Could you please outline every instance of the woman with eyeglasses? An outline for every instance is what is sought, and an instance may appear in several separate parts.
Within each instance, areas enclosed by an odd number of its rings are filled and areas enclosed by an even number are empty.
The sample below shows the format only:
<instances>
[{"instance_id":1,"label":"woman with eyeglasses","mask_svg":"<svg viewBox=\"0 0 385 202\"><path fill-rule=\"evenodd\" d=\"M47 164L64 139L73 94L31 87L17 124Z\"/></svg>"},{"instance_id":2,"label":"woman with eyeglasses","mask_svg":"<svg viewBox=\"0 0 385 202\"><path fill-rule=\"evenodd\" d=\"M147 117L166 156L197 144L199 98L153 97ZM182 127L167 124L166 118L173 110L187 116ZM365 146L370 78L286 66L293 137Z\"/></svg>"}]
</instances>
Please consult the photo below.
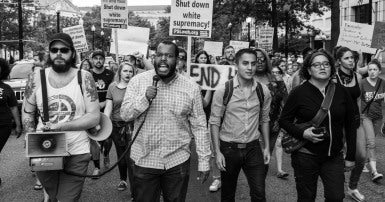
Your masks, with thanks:
<instances>
[{"instance_id":1,"label":"woman with eyeglasses","mask_svg":"<svg viewBox=\"0 0 385 202\"><path fill-rule=\"evenodd\" d=\"M361 75L355 72L358 60L359 59L355 57L355 53L347 47L336 47L334 57L336 61L337 70L335 76L335 81L345 87L348 91L354 103L354 107L356 112L356 122L355 120L357 130L352 132L356 132L357 139L356 152L356 159L355 166L351 170L349 182L347 190L347 195L351 197L357 201L362 201L366 198L357 189L359 179L365 164L366 154L366 143L365 136L362 125L360 127L359 114L359 108L358 104L361 93L360 86L362 82ZM353 166L346 165L347 169L348 168Z\"/></svg>"},{"instance_id":2,"label":"woman with eyeglasses","mask_svg":"<svg viewBox=\"0 0 385 202\"><path fill-rule=\"evenodd\" d=\"M344 159L342 151L343 148L344 128L348 129L345 134L347 146L346 160L354 163L355 157L356 137L354 132L356 128L353 123L354 119L354 103L348 91L344 87L339 84L335 84L331 79L336 72L333 59L330 54L323 50L319 50L312 53L305 58L303 66L300 71L300 73L306 81L291 92L283 109L279 122L281 127L294 137L298 139L306 142L304 146L291 154L292 164L294 171L297 193L297 201L315 201L316 197L318 178L321 177L324 189L324 193L325 201L342 202L344 197ZM330 85L335 85L335 92L329 109L326 116L317 129L312 126L308 128L299 127L297 124L309 122L316 116L327 93Z\"/></svg>"},{"instance_id":3,"label":"woman with eyeglasses","mask_svg":"<svg viewBox=\"0 0 385 202\"><path fill-rule=\"evenodd\" d=\"M133 127L132 123L123 121L120 115L120 110L121 106L126 90L128 84L131 79L134 75L135 71L134 67L130 64L126 63L122 63L119 67L116 76L116 82L111 83L107 91L106 102L106 106L104 110L104 114L112 120L113 128L111 135L112 141L114 142L117 154L118 160L122 155L126 149L132 138L131 135ZM131 194L133 194L132 188L133 182L133 173L129 158L129 151L126 155L118 164L120 179L120 181L117 187L118 191L124 191L127 187L127 177L128 175L131 190Z\"/></svg>"},{"instance_id":4,"label":"woman with eyeglasses","mask_svg":"<svg viewBox=\"0 0 385 202\"><path fill-rule=\"evenodd\" d=\"M361 86L361 119L367 143L366 145L367 151L367 155L369 159L369 165L372 175L372 181L377 182L383 178L383 174L377 172L376 164L375 139L376 135L380 133L380 129L383 117L382 112L382 102L384 102L385 94L385 81L378 77L381 72L381 63L375 59L368 63L368 77L362 81Z\"/></svg>"},{"instance_id":5,"label":"woman with eyeglasses","mask_svg":"<svg viewBox=\"0 0 385 202\"><path fill-rule=\"evenodd\" d=\"M272 64L268 55L266 51L262 49L258 48L255 51L257 55L257 65L256 63L257 68L255 78L260 82L268 87L272 96L272 100L270 106L270 114L269 112L270 121L269 125L270 131L270 138L269 143L270 149L270 153L272 153L275 147L277 139L281 130L281 129L278 123L278 119L279 115L288 96L288 92L286 86L284 82L280 76L276 76L276 74L272 74ZM277 177L280 178L286 178L289 174L285 172L278 168ZM268 166L267 164L265 177L266 179L267 174Z\"/></svg>"}]
</instances>

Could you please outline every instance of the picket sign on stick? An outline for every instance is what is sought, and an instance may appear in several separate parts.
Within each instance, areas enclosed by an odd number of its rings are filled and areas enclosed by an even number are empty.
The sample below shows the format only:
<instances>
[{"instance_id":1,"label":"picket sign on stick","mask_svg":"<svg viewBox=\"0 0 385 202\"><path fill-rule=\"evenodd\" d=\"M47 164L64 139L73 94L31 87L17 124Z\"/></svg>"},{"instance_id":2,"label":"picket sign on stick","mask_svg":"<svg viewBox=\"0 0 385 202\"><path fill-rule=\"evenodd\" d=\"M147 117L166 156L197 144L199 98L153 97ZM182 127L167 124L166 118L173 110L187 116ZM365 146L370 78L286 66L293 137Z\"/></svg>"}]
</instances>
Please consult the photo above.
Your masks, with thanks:
<instances>
[{"instance_id":1,"label":"picket sign on stick","mask_svg":"<svg viewBox=\"0 0 385 202\"><path fill-rule=\"evenodd\" d=\"M192 36L188 36L187 39L188 39L187 44L187 64L186 62L187 68L187 75L191 74L190 73L189 70L190 72L190 68L189 68L191 64L191 56L192 50L191 46L192 42Z\"/></svg>"},{"instance_id":2,"label":"picket sign on stick","mask_svg":"<svg viewBox=\"0 0 385 202\"><path fill-rule=\"evenodd\" d=\"M115 42L114 40L115 46L115 61L118 62L119 60L119 52L118 43L118 39L117 28L113 28L113 32L115 37Z\"/></svg>"},{"instance_id":3,"label":"picket sign on stick","mask_svg":"<svg viewBox=\"0 0 385 202\"><path fill-rule=\"evenodd\" d=\"M204 64L200 64L192 63L191 65L187 67L188 76L189 76L191 80L195 81L203 90L217 90L220 86L224 85L224 83L235 76L236 72L236 67L235 67L231 65L224 65Z\"/></svg>"}]
</instances>

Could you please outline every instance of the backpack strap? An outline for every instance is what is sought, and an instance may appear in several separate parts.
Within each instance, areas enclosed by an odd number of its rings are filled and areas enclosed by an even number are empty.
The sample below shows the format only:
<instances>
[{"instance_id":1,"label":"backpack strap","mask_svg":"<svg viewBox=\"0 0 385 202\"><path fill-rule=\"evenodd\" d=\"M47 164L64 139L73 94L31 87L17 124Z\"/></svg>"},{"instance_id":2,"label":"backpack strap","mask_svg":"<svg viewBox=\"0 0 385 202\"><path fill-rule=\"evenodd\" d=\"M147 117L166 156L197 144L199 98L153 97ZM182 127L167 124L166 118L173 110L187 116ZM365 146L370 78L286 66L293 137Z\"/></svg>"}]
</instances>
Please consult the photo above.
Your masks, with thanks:
<instances>
[{"instance_id":1,"label":"backpack strap","mask_svg":"<svg viewBox=\"0 0 385 202\"><path fill-rule=\"evenodd\" d=\"M256 92L259 100L260 102L260 116L263 108L264 100L264 95L262 86L260 82L257 82Z\"/></svg>"},{"instance_id":2,"label":"backpack strap","mask_svg":"<svg viewBox=\"0 0 385 202\"><path fill-rule=\"evenodd\" d=\"M234 83L233 79L231 79L225 82L225 91L223 97L223 105L226 107L230 100L233 94Z\"/></svg>"},{"instance_id":3,"label":"backpack strap","mask_svg":"<svg viewBox=\"0 0 385 202\"><path fill-rule=\"evenodd\" d=\"M82 78L81 69L77 71L79 72L77 74L78 80L78 84L79 84L82 95L84 96L82 86Z\"/></svg>"},{"instance_id":4,"label":"backpack strap","mask_svg":"<svg viewBox=\"0 0 385 202\"><path fill-rule=\"evenodd\" d=\"M48 104L47 86L46 79L45 69L41 69L40 72L41 80L42 96L43 114L43 122L49 122Z\"/></svg>"}]
</instances>

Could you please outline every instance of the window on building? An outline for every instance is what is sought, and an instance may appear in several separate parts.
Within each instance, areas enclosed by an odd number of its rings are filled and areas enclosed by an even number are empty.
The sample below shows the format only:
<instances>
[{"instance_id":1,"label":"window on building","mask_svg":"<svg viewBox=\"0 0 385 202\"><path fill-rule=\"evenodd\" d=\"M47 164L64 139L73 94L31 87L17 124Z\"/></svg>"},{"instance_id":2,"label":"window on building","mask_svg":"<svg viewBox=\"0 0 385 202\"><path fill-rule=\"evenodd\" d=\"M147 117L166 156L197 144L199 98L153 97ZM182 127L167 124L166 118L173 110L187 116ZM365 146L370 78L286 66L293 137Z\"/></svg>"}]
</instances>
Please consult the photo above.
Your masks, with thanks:
<instances>
[{"instance_id":1,"label":"window on building","mask_svg":"<svg viewBox=\"0 0 385 202\"><path fill-rule=\"evenodd\" d=\"M364 4L366 5L356 6L352 8L355 10L355 22L361 23L365 23L372 24L372 17L371 8L369 4Z\"/></svg>"},{"instance_id":2,"label":"window on building","mask_svg":"<svg viewBox=\"0 0 385 202\"><path fill-rule=\"evenodd\" d=\"M379 19L379 13L378 2L375 2L374 9L373 7L374 17L374 22L379 21L380 17Z\"/></svg>"},{"instance_id":3,"label":"window on building","mask_svg":"<svg viewBox=\"0 0 385 202\"><path fill-rule=\"evenodd\" d=\"M343 16L344 21L348 21L348 17L347 8L344 8L344 18Z\"/></svg>"}]
</instances>

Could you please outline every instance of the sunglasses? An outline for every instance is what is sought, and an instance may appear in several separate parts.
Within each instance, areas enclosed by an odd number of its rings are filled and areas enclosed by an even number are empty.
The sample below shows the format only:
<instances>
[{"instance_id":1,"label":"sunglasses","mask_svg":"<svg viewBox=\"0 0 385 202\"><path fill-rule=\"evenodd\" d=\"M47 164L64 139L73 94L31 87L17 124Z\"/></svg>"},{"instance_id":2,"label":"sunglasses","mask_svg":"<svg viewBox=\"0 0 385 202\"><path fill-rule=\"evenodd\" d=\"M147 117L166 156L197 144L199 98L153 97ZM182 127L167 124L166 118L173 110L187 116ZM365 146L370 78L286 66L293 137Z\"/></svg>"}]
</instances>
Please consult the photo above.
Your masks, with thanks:
<instances>
[{"instance_id":1,"label":"sunglasses","mask_svg":"<svg viewBox=\"0 0 385 202\"><path fill-rule=\"evenodd\" d=\"M57 53L59 51L64 54L68 53L70 50L69 48L51 48L50 51L52 53Z\"/></svg>"}]
</instances>

